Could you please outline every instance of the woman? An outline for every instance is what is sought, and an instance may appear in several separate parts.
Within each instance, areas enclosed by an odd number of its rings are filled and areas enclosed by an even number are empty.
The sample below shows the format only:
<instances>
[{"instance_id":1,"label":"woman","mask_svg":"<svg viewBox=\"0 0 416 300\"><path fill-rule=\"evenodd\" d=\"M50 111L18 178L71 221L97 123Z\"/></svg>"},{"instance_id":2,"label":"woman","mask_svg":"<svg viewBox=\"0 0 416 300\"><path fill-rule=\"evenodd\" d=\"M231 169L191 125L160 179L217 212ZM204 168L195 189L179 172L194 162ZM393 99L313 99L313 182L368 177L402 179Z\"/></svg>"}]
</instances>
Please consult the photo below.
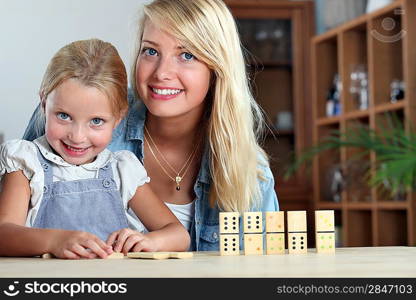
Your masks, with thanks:
<instances>
[{"instance_id":1,"label":"woman","mask_svg":"<svg viewBox=\"0 0 416 300\"><path fill-rule=\"evenodd\" d=\"M219 250L218 219L219 211L237 211L242 212L250 210L274 211L279 209L274 187L274 179L269 167L266 155L257 142L257 137L263 129L264 123L260 109L251 95L239 38L234 19L225 4L220 0L156 0L144 7L139 29L136 59L132 74L132 92L129 96L129 112L114 132L110 150L131 150L143 163L151 179L150 184L154 191L169 207L191 234L191 251ZM24 139L32 140L43 133L35 128L36 118L33 117L25 134ZM125 232L126 239L132 232Z\"/></svg>"}]
</instances>

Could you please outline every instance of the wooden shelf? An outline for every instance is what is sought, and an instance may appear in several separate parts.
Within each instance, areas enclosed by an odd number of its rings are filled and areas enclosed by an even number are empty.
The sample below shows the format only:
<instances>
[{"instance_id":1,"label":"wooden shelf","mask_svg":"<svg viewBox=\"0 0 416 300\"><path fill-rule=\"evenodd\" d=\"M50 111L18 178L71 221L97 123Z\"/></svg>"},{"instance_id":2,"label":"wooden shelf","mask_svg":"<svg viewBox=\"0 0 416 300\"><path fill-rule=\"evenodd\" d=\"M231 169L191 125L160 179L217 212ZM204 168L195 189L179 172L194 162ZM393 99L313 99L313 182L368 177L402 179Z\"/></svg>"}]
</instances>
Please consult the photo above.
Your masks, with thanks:
<instances>
[{"instance_id":1,"label":"wooden shelf","mask_svg":"<svg viewBox=\"0 0 416 300\"><path fill-rule=\"evenodd\" d=\"M313 131L313 143L317 144L330 134L334 129L344 131L358 123L377 131L386 121L386 115L398 114L399 120L416 128L416 0L397 0L391 4L374 12L359 17L328 32L312 38L312 91L314 112ZM316 209L335 209L338 215L339 225L342 230L342 246L390 246L395 245L416 246L416 193L409 193L405 201L389 200L379 193L377 189L369 187L359 172L365 173L360 168L352 169L348 167L350 157L361 149L342 148L336 151L325 152L314 160L313 169L313 204ZM360 110L357 98L350 94L351 73L358 65L368 73L368 109ZM336 203L327 201L328 185L327 177L330 171L341 166L344 178L355 178L355 185L345 184L341 201ZM331 117L325 115L326 98L336 72L342 80L341 103L342 110L340 115ZM395 79L403 80L406 84L405 99L390 103L390 83ZM362 164L370 166L377 158L373 152L362 159ZM393 26L388 28L386 20Z\"/></svg>"},{"instance_id":2,"label":"wooden shelf","mask_svg":"<svg viewBox=\"0 0 416 300\"><path fill-rule=\"evenodd\" d=\"M375 112L377 113L381 113L393 111L397 110L404 109L408 104L406 100L399 100L398 102L394 103L378 104L380 105L375 106Z\"/></svg>"},{"instance_id":3,"label":"wooden shelf","mask_svg":"<svg viewBox=\"0 0 416 300\"><path fill-rule=\"evenodd\" d=\"M339 116L335 116L331 117L327 117L321 118L316 121L316 125L319 126L325 126L330 125L337 124L341 121L341 117Z\"/></svg>"}]
</instances>

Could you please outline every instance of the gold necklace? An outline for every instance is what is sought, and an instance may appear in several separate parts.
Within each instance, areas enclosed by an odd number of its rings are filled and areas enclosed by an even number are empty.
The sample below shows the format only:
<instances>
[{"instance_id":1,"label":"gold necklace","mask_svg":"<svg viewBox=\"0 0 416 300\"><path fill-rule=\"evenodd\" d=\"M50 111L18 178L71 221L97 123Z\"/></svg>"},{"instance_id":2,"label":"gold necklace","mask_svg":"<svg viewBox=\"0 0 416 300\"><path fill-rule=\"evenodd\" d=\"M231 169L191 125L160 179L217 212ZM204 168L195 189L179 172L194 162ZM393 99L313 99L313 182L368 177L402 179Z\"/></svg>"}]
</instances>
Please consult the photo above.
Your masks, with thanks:
<instances>
[{"instance_id":1,"label":"gold necklace","mask_svg":"<svg viewBox=\"0 0 416 300\"><path fill-rule=\"evenodd\" d=\"M180 183L183 179L187 172L195 156L200 144L201 140L200 138L199 141L197 145L188 158L185 162L181 169L177 172L166 159L158 148L156 144L150 134L146 126L144 126L144 128L146 133L144 136L144 140L146 144L146 134L150 139L151 143L147 142L150 151L152 155L163 171L172 181L176 182L176 190L180 192ZM174 173L177 174L174 179L170 174L169 174L157 157L152 148L151 144L152 142L156 150L159 154L163 160ZM182 171L185 167L185 169L182 175L180 175Z\"/></svg>"}]
</instances>

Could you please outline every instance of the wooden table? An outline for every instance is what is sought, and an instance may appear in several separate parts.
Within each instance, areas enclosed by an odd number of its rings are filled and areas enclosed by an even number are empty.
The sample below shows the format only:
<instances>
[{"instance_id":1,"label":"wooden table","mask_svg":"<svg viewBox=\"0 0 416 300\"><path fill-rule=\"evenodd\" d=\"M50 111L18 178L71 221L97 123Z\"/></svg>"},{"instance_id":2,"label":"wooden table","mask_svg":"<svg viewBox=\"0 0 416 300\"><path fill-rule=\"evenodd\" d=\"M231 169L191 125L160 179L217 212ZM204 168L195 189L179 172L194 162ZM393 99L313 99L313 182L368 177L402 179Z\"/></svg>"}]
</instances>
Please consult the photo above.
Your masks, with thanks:
<instances>
[{"instance_id":1,"label":"wooden table","mask_svg":"<svg viewBox=\"0 0 416 300\"><path fill-rule=\"evenodd\" d=\"M281 278L300 277L416 277L416 247L370 247L366 248L336 248L336 254L317 254L313 249L309 249L308 254L300 255L226 256L221 256L216 252L196 252L193 258L188 259L150 260L125 258L116 260L68 260L32 258L0 258L0 277L10 277L17 278L28 277L32 278L47 277L122 278L143 277L147 278L164 277L170 278L175 277L181 278L194 277L258 277L262 278L269 277Z\"/></svg>"}]
</instances>

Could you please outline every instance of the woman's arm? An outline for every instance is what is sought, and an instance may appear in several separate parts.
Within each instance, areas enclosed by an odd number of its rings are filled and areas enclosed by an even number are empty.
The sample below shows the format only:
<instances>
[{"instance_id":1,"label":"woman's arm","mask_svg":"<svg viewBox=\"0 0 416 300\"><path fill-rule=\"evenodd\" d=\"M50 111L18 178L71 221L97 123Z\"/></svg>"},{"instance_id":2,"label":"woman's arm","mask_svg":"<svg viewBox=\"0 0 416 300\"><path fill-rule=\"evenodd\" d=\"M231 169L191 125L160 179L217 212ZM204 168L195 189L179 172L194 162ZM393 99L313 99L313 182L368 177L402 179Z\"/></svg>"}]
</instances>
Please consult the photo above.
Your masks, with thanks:
<instances>
[{"instance_id":1,"label":"woman's arm","mask_svg":"<svg viewBox=\"0 0 416 300\"><path fill-rule=\"evenodd\" d=\"M2 189L0 193L0 256L31 256L40 255L44 253L51 253L58 257L65 258L93 258L97 256L106 257L107 253L111 253L111 250L106 252L108 248L105 243L91 234L85 232L48 229L31 228L24 226L27 215L31 194L29 182L22 171L16 171L5 175L2 181Z\"/></svg>"},{"instance_id":2,"label":"woman's arm","mask_svg":"<svg viewBox=\"0 0 416 300\"><path fill-rule=\"evenodd\" d=\"M144 225L150 232L146 234L142 234L128 229L115 232L108 239L107 244L114 245L114 250L117 252L121 251L125 252L134 251L186 251L189 247L190 241L190 237L188 232L170 210L154 193L147 183L137 188L135 195L130 201L129 205Z\"/></svg>"}]
</instances>

